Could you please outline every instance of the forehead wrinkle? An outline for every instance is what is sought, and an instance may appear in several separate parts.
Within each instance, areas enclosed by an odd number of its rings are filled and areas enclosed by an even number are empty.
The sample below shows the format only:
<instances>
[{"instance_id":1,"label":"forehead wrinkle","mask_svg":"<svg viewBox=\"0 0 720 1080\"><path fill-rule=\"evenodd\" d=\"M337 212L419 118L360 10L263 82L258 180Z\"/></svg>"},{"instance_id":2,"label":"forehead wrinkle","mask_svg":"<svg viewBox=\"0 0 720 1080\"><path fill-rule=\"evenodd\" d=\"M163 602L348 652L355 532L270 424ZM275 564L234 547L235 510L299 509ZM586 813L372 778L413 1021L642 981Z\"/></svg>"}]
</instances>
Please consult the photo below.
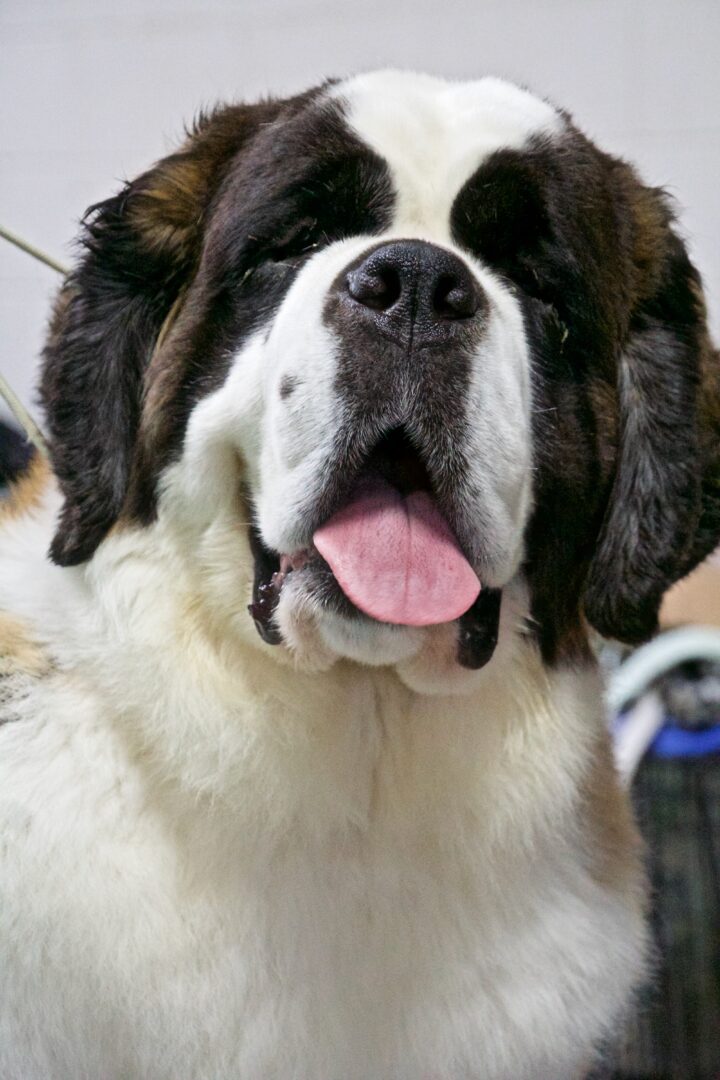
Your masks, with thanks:
<instances>
[{"instance_id":1,"label":"forehead wrinkle","mask_svg":"<svg viewBox=\"0 0 720 1080\"><path fill-rule=\"evenodd\" d=\"M565 124L560 114L548 103L510 83L491 77L471 82L457 82L405 72L387 71L354 77L335 87L333 93L344 102L347 126L387 162L397 194L394 226L448 238L451 208L459 191L487 157L500 148L521 149L533 135L559 133Z\"/></svg>"}]
</instances>

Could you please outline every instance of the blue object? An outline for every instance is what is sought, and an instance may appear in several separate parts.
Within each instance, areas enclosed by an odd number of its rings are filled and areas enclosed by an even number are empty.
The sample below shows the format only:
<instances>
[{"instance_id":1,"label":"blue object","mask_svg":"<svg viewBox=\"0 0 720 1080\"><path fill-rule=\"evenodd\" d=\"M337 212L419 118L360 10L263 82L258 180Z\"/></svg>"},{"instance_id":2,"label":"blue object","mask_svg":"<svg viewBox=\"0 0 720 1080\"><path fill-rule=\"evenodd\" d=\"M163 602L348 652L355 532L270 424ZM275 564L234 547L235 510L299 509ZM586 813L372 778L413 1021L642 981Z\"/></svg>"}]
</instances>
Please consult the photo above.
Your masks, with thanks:
<instances>
[{"instance_id":1,"label":"blue object","mask_svg":"<svg viewBox=\"0 0 720 1080\"><path fill-rule=\"evenodd\" d=\"M715 753L720 753L720 725L694 730L683 728L669 722L662 727L651 744L649 750L655 756L663 759L684 758L696 758Z\"/></svg>"}]
</instances>

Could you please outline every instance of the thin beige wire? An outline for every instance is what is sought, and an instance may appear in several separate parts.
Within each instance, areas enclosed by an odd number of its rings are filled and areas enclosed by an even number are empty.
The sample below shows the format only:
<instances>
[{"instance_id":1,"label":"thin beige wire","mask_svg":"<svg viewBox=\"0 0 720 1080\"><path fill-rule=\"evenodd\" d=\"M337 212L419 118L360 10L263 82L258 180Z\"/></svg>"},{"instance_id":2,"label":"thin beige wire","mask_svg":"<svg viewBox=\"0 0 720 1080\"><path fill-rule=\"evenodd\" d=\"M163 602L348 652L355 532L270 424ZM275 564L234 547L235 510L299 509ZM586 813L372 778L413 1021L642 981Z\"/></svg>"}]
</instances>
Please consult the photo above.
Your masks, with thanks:
<instances>
[{"instance_id":1,"label":"thin beige wire","mask_svg":"<svg viewBox=\"0 0 720 1080\"><path fill-rule=\"evenodd\" d=\"M65 276L69 273L69 269L43 251L22 238L5 227L0 224L0 236L37 260L45 264L59 273Z\"/></svg>"},{"instance_id":2,"label":"thin beige wire","mask_svg":"<svg viewBox=\"0 0 720 1080\"><path fill-rule=\"evenodd\" d=\"M48 457L49 453L46 441L39 427L7 381L0 372L0 394L24 431L27 438L43 456ZM0 236L23 251L62 275L67 276L69 269L38 248L0 224Z\"/></svg>"}]
</instances>

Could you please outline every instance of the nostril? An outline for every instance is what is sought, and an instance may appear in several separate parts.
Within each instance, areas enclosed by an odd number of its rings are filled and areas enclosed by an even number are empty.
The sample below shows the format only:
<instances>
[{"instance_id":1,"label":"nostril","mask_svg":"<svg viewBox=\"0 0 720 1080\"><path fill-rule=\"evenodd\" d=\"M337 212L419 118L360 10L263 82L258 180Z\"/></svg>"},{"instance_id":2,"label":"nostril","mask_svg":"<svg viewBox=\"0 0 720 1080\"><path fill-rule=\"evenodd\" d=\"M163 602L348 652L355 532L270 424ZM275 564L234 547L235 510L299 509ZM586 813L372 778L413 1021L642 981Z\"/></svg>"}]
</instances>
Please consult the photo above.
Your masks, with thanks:
<instances>
[{"instance_id":1,"label":"nostril","mask_svg":"<svg viewBox=\"0 0 720 1080\"><path fill-rule=\"evenodd\" d=\"M435 313L444 318L454 319L471 318L476 314L480 306L481 301L479 289L469 276L448 273L440 276L437 282L433 298L433 305Z\"/></svg>"},{"instance_id":2,"label":"nostril","mask_svg":"<svg viewBox=\"0 0 720 1080\"><path fill-rule=\"evenodd\" d=\"M425 241L403 240L380 245L355 264L345 269L337 284L346 299L350 299L365 310L365 318L373 319L383 333L389 332L391 322L401 336L405 333L411 337L454 335L453 324L471 321L484 306L484 292L467 264L454 253ZM360 309L354 308L357 316L361 316Z\"/></svg>"},{"instance_id":3,"label":"nostril","mask_svg":"<svg viewBox=\"0 0 720 1080\"><path fill-rule=\"evenodd\" d=\"M347 289L351 297L359 303L376 310L386 311L394 305L400 297L402 289L400 274L392 265L381 265L369 266L365 264L348 273L346 281Z\"/></svg>"}]
</instances>

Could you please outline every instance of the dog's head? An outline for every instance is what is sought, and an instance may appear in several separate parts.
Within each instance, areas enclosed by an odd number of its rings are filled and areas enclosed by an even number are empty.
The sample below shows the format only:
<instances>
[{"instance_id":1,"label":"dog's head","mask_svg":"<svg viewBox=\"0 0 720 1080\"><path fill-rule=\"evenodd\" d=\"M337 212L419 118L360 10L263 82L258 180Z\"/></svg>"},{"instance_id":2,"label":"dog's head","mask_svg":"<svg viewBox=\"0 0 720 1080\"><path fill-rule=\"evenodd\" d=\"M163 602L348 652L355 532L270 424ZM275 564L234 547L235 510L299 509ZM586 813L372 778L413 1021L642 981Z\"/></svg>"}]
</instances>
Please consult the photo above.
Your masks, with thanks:
<instances>
[{"instance_id":1,"label":"dog's head","mask_svg":"<svg viewBox=\"0 0 720 1080\"><path fill-rule=\"evenodd\" d=\"M42 387L54 463L65 500L51 556L63 566L88 560L117 520L149 525L158 516L175 522L191 557L222 562L227 602L270 643L291 638L299 612L311 618L334 653L387 663L415 651L427 625L456 624L459 662L478 667L492 654L502 589L518 579L526 583L532 625L547 661L584 649L584 618L604 634L635 643L654 631L661 594L713 548L720 531L717 359L708 342L701 290L662 193L643 186L629 166L598 151L564 114L522 90L492 78L464 84L387 71L328 85L289 100L223 108L200 120L182 148L88 214L83 258L60 296L46 352ZM249 535L255 566L253 585L231 554Z\"/></svg>"}]
</instances>

